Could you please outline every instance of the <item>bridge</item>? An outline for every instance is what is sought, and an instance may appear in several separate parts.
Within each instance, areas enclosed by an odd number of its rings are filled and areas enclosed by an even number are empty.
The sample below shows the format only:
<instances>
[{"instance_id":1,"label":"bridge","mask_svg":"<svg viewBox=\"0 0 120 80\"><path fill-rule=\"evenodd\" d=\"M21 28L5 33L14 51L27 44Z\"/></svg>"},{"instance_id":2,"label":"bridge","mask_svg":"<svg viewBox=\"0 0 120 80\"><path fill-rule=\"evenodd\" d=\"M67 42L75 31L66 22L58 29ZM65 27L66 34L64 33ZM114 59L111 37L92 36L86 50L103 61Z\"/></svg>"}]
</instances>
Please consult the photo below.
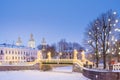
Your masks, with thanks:
<instances>
[{"instance_id":1,"label":"bridge","mask_svg":"<svg viewBox=\"0 0 120 80\"><path fill-rule=\"evenodd\" d=\"M87 63L88 65L92 65L93 63L86 59L85 56L84 51L81 52L81 56L82 56L81 60L77 59L77 54L78 54L77 50L74 50L74 55L73 59L52 59L51 57L51 53L50 52L47 54L48 58L47 59L43 59L41 53L41 51L38 51L37 58L34 62L27 62L27 65L34 65L38 63L43 64L52 64L50 65L55 64L57 65L58 64L68 64L72 65L75 64L79 66L81 68L83 68L85 66L83 65Z\"/></svg>"}]
</instances>

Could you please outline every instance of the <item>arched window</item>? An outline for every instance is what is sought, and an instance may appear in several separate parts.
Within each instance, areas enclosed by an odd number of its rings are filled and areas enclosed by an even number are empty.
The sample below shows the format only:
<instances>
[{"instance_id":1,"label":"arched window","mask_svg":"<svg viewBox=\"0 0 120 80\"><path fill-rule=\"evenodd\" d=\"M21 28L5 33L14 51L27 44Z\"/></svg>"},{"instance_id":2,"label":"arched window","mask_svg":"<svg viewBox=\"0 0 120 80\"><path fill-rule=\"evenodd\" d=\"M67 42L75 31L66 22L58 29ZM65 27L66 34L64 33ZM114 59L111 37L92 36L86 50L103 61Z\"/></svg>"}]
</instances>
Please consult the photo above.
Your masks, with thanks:
<instances>
[{"instance_id":1,"label":"arched window","mask_svg":"<svg viewBox=\"0 0 120 80\"><path fill-rule=\"evenodd\" d=\"M6 49L6 53L7 55L7 51Z\"/></svg>"},{"instance_id":2,"label":"arched window","mask_svg":"<svg viewBox=\"0 0 120 80\"><path fill-rule=\"evenodd\" d=\"M15 54L17 54L17 51L15 51Z\"/></svg>"},{"instance_id":3,"label":"arched window","mask_svg":"<svg viewBox=\"0 0 120 80\"><path fill-rule=\"evenodd\" d=\"M25 51L24 54L25 56Z\"/></svg>"},{"instance_id":4,"label":"arched window","mask_svg":"<svg viewBox=\"0 0 120 80\"><path fill-rule=\"evenodd\" d=\"M0 52L1 56L2 55L4 54L2 49Z\"/></svg>"},{"instance_id":5,"label":"arched window","mask_svg":"<svg viewBox=\"0 0 120 80\"><path fill-rule=\"evenodd\" d=\"M14 51L12 51L12 54L14 54Z\"/></svg>"},{"instance_id":6,"label":"arched window","mask_svg":"<svg viewBox=\"0 0 120 80\"><path fill-rule=\"evenodd\" d=\"M18 56L20 54L19 50L18 52Z\"/></svg>"},{"instance_id":7,"label":"arched window","mask_svg":"<svg viewBox=\"0 0 120 80\"><path fill-rule=\"evenodd\" d=\"M14 60L14 56L12 56L12 60Z\"/></svg>"},{"instance_id":8,"label":"arched window","mask_svg":"<svg viewBox=\"0 0 120 80\"><path fill-rule=\"evenodd\" d=\"M10 50L9 53L10 55Z\"/></svg>"},{"instance_id":9,"label":"arched window","mask_svg":"<svg viewBox=\"0 0 120 80\"><path fill-rule=\"evenodd\" d=\"M6 56L6 60L8 60L8 56Z\"/></svg>"}]
</instances>

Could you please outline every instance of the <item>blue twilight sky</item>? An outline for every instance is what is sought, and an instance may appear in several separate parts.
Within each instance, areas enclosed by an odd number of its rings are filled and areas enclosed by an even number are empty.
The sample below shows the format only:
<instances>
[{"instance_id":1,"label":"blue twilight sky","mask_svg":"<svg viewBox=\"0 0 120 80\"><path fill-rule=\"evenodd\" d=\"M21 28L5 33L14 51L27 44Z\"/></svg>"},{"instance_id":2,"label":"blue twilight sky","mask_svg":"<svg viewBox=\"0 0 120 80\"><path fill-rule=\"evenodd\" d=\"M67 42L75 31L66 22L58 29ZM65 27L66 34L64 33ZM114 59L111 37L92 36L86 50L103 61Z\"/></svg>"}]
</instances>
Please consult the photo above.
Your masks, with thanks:
<instances>
[{"instance_id":1,"label":"blue twilight sky","mask_svg":"<svg viewBox=\"0 0 120 80\"><path fill-rule=\"evenodd\" d=\"M27 40L28 42L31 33L33 33L36 43L36 45L40 44L43 37L46 39L47 43L52 44L50 43L55 43L64 38L68 41L75 42L82 44L82 41L84 37L84 33L87 26L89 22L93 20L102 13L107 11L110 9L112 9L120 13L120 0L0 0L0 43L7 42L7 43L11 43L16 42L17 38L20 36L22 40L24 45L27 45Z\"/></svg>"}]
</instances>

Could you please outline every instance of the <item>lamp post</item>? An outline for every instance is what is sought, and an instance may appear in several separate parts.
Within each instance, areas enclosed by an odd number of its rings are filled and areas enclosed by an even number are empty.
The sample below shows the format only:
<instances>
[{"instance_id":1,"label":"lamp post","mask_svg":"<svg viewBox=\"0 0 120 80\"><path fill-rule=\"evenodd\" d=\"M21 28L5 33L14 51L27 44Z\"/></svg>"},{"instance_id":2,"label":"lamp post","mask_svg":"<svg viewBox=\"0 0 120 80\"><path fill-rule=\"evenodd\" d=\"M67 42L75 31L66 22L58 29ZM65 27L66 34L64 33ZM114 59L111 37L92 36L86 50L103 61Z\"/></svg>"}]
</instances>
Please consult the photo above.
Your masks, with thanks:
<instances>
[{"instance_id":1,"label":"lamp post","mask_svg":"<svg viewBox=\"0 0 120 80\"><path fill-rule=\"evenodd\" d=\"M58 60L57 64L59 64L61 57L62 53L60 52L58 56Z\"/></svg>"},{"instance_id":2,"label":"lamp post","mask_svg":"<svg viewBox=\"0 0 120 80\"><path fill-rule=\"evenodd\" d=\"M116 46L117 51L116 49L117 57L117 62L120 62L120 58L119 60L120 56L120 41L118 40L116 40L117 44L116 42L117 48ZM119 32L120 34L120 28L115 28L114 30L115 32ZM120 21L116 20L116 24L117 23ZM119 34L118 36L120 36Z\"/></svg>"},{"instance_id":3,"label":"lamp post","mask_svg":"<svg viewBox=\"0 0 120 80\"><path fill-rule=\"evenodd\" d=\"M62 53L60 51L59 55L59 59L61 59Z\"/></svg>"}]
</instances>

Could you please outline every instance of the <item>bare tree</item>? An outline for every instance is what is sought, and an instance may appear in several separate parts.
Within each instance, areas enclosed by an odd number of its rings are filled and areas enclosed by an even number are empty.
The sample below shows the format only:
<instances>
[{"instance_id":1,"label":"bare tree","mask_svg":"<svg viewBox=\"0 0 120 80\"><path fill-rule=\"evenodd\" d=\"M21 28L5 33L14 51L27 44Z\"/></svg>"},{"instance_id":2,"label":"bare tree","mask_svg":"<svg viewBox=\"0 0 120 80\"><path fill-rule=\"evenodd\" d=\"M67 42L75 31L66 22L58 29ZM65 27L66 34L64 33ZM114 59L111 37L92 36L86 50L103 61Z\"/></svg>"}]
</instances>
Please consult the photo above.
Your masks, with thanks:
<instances>
[{"instance_id":1,"label":"bare tree","mask_svg":"<svg viewBox=\"0 0 120 80\"><path fill-rule=\"evenodd\" d=\"M107 11L109 12L104 13L101 15L95 20L91 23L90 23L87 34L88 38L87 37L88 45L91 46L92 50L94 50L96 57L96 64L98 68L99 57L99 53L102 53L103 57L104 70L106 67L106 58L108 53L110 53L110 48L112 47L110 43L111 42L112 42L111 40L112 36L116 34L117 33L113 30L115 29L118 22L119 17L118 16L116 13L117 12L113 12L112 10Z\"/></svg>"}]
</instances>

